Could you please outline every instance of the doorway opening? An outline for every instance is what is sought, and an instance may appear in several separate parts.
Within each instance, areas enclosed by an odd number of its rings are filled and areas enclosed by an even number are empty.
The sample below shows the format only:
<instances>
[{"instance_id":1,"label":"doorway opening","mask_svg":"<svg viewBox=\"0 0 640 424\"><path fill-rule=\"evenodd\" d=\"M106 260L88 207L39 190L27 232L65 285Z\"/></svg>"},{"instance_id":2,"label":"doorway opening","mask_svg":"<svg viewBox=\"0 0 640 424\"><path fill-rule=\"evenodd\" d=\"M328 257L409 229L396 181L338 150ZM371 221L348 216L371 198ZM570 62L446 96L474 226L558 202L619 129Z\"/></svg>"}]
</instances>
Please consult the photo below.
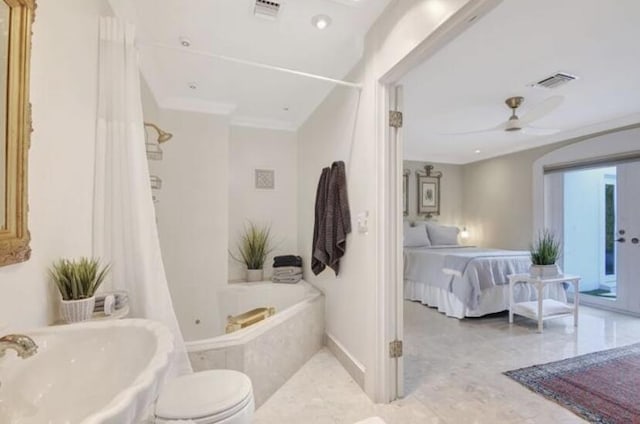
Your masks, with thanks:
<instances>
[{"instance_id":1,"label":"doorway opening","mask_svg":"<svg viewBox=\"0 0 640 424\"><path fill-rule=\"evenodd\" d=\"M386 118L384 130L388 143L383 146L385 155L385 210L380 215L381 247L388 261L379 276L387 281L384 295L392 298L384 312L384 342L405 339L404 355L388 361L385 377L390 378L391 399L411 394L418 386L421 373L433 379L438 370L424 368L426 364L439 362L444 368L457 366L454 349L479 351L488 346L468 346L480 328L499 333L507 340L513 328L502 325L507 318L499 314L509 308L503 304L496 311L490 306L504 301L502 286L488 291L477 305L450 302L453 289L447 283L435 288L407 278L406 248L423 247L413 237L423 237L423 232L414 229L425 221L434 222L442 227L456 227L456 245L526 251L535 237L535 229L542 228L537 220L536 187L532 188L531 177L535 162L551 151L540 149L545 144L559 143L553 149L598 132L584 122L581 133L565 131L562 138L547 137L534 125L522 132L509 131L500 121L527 115L528 109L542 103L541 116L553 109L548 101L557 97L529 86L524 76L512 84L503 82L504 68L515 62L504 63L481 84L476 97L468 95L476 90L471 78L457 78L459 70L473 63L447 51L449 61L428 59L435 70L412 87L405 78L416 66L403 66L403 72L395 70L393 78L383 79L386 107L381 116L389 117L389 111L403 111L404 127L389 129L391 118ZM594 227L598 237L591 265L599 267L592 280L593 287L585 286L581 291L591 304L616 302L622 306L611 309L628 310L620 301L638 298L623 281L632 274L621 265L636 252L630 249L632 236L624 246L620 242L625 203L633 197L620 195L629 179L616 163L605 166L594 192L599 202L587 210L594 213ZM550 226L568 247L559 265L568 273L581 273L579 255L581 230L586 224L587 206L580 204L577 194L573 209L558 208L559 221ZM504 102L516 94L523 94L524 102L518 112L505 110ZM445 309L462 320L440 320L440 309ZM561 301L571 301L571 294L561 289L548 297L565 296ZM528 272L529 262L526 269L510 264L508 274ZM446 339L463 327L472 330L454 339ZM425 352L434 352L441 343L442 357L420 355ZM577 223L573 233L559 225L568 222ZM455 188L447 187L461 175L464 182ZM549 115L559 127L566 122L560 117ZM412 140L409 125L420 122ZM445 306L430 304L430 296L442 301ZM407 315L417 311L415 320L408 325ZM566 347L578 352L582 346L569 343ZM539 204L547 211L547 192ZM399 85L403 103L395 104ZM559 178L564 188L564 173L548 177ZM417 299L408 299L408 284ZM462 204L463 213L456 212L455 202ZM411 104L412 96L422 102L416 107ZM484 51L481 45L467 51ZM436 228L436 233L450 231L445 228ZM484 62L495 63L501 59L497 57ZM501 7L516 7L506 1ZM575 184L580 183L580 175L575 174ZM451 247L441 241L437 247ZM459 61L450 66L454 55ZM465 343L455 344L467 336ZM490 329L492 321L498 330ZM497 41L483 43L494 46ZM565 183L572 184L570 175Z\"/></svg>"}]
</instances>

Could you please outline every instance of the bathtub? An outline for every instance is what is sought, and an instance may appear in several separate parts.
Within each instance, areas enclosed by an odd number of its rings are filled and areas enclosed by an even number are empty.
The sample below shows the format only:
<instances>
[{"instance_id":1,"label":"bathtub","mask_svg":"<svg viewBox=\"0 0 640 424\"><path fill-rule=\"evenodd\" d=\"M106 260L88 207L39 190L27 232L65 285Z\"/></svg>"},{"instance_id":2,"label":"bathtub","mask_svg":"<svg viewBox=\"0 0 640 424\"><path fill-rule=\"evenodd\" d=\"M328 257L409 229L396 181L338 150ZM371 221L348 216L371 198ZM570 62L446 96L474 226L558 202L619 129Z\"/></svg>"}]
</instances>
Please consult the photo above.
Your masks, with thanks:
<instances>
[{"instance_id":1,"label":"bathtub","mask_svg":"<svg viewBox=\"0 0 640 424\"><path fill-rule=\"evenodd\" d=\"M322 347L324 334L324 296L308 282L302 281L296 284L276 284L269 282L245 283L231 283L213 290L213 302L207 301L208 307L206 311L194 311L192 322L183 331L190 360L195 371L224 368L238 370L248 375L252 379L256 406L261 405L279 388L312 356ZM259 307L275 307L276 314L241 330L225 335L225 326L228 318Z\"/></svg>"}]
</instances>

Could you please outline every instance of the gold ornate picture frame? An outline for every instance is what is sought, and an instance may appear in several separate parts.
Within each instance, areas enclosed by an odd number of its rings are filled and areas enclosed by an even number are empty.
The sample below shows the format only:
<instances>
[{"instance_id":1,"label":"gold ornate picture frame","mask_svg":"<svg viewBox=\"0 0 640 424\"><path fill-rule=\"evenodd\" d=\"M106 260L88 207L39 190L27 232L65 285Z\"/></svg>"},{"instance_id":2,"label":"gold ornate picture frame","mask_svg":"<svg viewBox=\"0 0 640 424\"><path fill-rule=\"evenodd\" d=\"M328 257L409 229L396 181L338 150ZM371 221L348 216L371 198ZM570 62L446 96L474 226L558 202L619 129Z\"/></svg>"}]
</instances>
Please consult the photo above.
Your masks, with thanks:
<instances>
[{"instance_id":1,"label":"gold ornate picture frame","mask_svg":"<svg viewBox=\"0 0 640 424\"><path fill-rule=\"evenodd\" d=\"M0 78L5 78L5 124L2 132L4 137L0 141L4 146L6 154L3 160L6 178L0 186L0 194L4 200L0 217L0 266L23 262L30 258L30 236L28 228L28 203L27 186L28 154L31 130L31 112L29 100L29 84L31 41L31 28L36 6L34 0L1 0L0 7L4 7L9 20L8 31L5 36L7 65L4 75L0 74Z\"/></svg>"},{"instance_id":2,"label":"gold ornate picture frame","mask_svg":"<svg viewBox=\"0 0 640 424\"><path fill-rule=\"evenodd\" d=\"M440 181L442 176L442 172L434 171L432 165L425 166L425 171L417 171L417 199L418 215L424 215L428 218L440 214L440 201L441 197L440 192Z\"/></svg>"}]
</instances>

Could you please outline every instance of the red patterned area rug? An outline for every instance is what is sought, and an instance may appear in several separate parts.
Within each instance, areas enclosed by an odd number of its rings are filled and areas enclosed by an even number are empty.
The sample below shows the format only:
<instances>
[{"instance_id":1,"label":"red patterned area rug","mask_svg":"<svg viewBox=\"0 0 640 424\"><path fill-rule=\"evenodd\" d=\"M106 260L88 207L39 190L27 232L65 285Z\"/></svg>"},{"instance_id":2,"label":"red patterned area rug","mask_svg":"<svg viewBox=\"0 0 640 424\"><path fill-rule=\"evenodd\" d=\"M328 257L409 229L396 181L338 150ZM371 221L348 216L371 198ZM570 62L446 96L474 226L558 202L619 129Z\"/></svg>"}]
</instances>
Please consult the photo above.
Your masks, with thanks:
<instances>
[{"instance_id":1,"label":"red patterned area rug","mask_svg":"<svg viewBox=\"0 0 640 424\"><path fill-rule=\"evenodd\" d=\"M534 391L556 402L590 422L606 424L640 424L640 343L619 348L593 353L555 362L505 372L504 374Z\"/></svg>"}]
</instances>

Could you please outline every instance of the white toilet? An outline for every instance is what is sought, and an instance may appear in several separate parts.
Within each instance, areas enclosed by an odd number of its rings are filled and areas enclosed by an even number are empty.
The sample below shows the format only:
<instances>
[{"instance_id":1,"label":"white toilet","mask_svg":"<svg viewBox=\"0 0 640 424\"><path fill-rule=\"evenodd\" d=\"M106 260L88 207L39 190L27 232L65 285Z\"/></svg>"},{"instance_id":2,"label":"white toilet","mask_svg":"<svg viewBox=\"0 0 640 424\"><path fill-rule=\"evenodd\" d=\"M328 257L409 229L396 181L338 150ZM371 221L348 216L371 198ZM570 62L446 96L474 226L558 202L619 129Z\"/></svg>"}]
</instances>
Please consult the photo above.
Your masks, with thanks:
<instances>
[{"instance_id":1,"label":"white toilet","mask_svg":"<svg viewBox=\"0 0 640 424\"><path fill-rule=\"evenodd\" d=\"M178 377L170 381L163 387L156 403L155 411L156 423L191 422L199 424L250 424L255 407L251 381L248 376L237 371L218 369L199 372L188 375Z\"/></svg>"}]
</instances>

